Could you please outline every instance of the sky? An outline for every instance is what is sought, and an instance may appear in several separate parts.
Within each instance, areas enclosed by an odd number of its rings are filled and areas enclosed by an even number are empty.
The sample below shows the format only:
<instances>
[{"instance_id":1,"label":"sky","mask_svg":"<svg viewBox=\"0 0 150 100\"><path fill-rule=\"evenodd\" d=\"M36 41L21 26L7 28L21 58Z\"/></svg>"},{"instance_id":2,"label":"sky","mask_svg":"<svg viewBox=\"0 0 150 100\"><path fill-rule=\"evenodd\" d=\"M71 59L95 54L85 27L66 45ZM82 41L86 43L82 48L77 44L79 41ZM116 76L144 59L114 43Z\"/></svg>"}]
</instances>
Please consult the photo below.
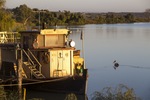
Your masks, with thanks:
<instances>
[{"instance_id":1,"label":"sky","mask_svg":"<svg viewBox=\"0 0 150 100\"><path fill-rule=\"evenodd\" d=\"M143 12L147 9L150 8L150 0L6 0L5 8L15 8L20 6L21 5L25 4L29 7L31 8L46 9L50 11L63 11L65 10L73 12Z\"/></svg>"}]
</instances>

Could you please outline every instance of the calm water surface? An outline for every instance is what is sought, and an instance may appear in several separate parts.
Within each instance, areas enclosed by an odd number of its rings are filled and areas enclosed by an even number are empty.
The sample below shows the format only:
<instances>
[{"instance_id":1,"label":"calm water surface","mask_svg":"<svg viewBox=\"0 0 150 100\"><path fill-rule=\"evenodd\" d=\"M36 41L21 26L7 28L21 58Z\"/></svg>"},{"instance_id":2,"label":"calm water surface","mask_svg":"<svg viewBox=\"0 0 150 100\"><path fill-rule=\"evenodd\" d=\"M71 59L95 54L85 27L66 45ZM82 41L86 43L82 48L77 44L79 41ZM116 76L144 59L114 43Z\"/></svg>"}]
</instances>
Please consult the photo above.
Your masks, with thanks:
<instances>
[{"instance_id":1,"label":"calm water surface","mask_svg":"<svg viewBox=\"0 0 150 100\"><path fill-rule=\"evenodd\" d=\"M144 100L150 100L150 46L150 23L137 23L133 24L112 24L106 25L108 24L90 25L78 26L74 26L71 28L75 33L70 36L76 43L76 48L82 50L82 41L80 40L80 36L81 30L83 30L84 36L84 57L86 61L86 66L89 70L88 90L87 93L89 99L91 98L91 94L95 91L100 91L105 87L109 87L116 88L119 84L123 84L128 86L129 88L133 88L135 92L136 95ZM121 65L115 70L113 67L113 61L116 60Z\"/></svg>"}]
</instances>

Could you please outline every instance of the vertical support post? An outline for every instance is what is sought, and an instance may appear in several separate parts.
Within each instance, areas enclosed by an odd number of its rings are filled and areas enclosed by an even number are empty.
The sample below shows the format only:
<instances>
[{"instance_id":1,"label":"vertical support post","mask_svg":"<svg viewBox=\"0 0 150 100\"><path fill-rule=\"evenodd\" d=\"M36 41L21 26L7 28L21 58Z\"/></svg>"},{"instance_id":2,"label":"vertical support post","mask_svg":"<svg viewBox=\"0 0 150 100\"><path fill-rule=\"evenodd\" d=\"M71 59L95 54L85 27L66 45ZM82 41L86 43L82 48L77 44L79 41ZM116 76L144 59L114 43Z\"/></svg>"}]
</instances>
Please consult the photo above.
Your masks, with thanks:
<instances>
[{"instance_id":1,"label":"vertical support post","mask_svg":"<svg viewBox=\"0 0 150 100\"><path fill-rule=\"evenodd\" d=\"M71 50L70 53L70 75L74 75L74 69L73 64L74 66L73 61L73 50Z\"/></svg>"},{"instance_id":2,"label":"vertical support post","mask_svg":"<svg viewBox=\"0 0 150 100\"><path fill-rule=\"evenodd\" d=\"M41 28L40 27L40 10L39 13L39 32Z\"/></svg>"},{"instance_id":3,"label":"vertical support post","mask_svg":"<svg viewBox=\"0 0 150 100\"><path fill-rule=\"evenodd\" d=\"M18 86L19 96L19 100L22 100L22 63L21 59L18 59Z\"/></svg>"},{"instance_id":4,"label":"vertical support post","mask_svg":"<svg viewBox=\"0 0 150 100\"><path fill-rule=\"evenodd\" d=\"M82 30L81 31L81 37L80 37L82 41L82 55L84 59L84 70L85 68L85 62L84 49L84 34Z\"/></svg>"},{"instance_id":5,"label":"vertical support post","mask_svg":"<svg viewBox=\"0 0 150 100\"><path fill-rule=\"evenodd\" d=\"M23 100L26 100L26 88L24 88L24 93Z\"/></svg>"},{"instance_id":6,"label":"vertical support post","mask_svg":"<svg viewBox=\"0 0 150 100\"><path fill-rule=\"evenodd\" d=\"M2 58L1 47L0 49L0 68L1 70L2 62Z\"/></svg>"}]
</instances>

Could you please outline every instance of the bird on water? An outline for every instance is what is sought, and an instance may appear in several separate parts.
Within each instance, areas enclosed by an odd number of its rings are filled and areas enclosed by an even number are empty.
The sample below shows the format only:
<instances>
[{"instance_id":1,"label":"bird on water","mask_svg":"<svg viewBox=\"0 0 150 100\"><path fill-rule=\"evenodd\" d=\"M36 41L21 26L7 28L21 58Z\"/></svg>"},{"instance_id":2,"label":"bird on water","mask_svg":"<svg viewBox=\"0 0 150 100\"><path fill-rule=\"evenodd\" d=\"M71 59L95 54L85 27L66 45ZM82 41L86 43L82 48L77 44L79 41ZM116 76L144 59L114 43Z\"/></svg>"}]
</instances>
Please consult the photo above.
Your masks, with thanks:
<instances>
[{"instance_id":1,"label":"bird on water","mask_svg":"<svg viewBox=\"0 0 150 100\"><path fill-rule=\"evenodd\" d=\"M118 64L116 60L114 60L113 64L115 65L113 66L115 70L118 66L119 68L119 62Z\"/></svg>"}]
</instances>

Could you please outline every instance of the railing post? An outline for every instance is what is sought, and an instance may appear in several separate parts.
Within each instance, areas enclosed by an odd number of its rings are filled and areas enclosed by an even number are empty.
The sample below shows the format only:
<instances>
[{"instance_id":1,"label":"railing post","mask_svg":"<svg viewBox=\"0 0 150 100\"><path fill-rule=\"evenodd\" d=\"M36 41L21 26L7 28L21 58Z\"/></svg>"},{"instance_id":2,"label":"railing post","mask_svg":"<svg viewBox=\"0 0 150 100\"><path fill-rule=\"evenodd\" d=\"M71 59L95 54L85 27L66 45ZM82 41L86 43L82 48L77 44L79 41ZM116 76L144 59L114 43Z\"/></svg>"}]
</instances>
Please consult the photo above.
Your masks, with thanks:
<instances>
[{"instance_id":1,"label":"railing post","mask_svg":"<svg viewBox=\"0 0 150 100\"><path fill-rule=\"evenodd\" d=\"M17 35L18 32L0 32L0 43L16 43L21 42L17 40L19 39L20 41L20 37L18 36Z\"/></svg>"},{"instance_id":2,"label":"railing post","mask_svg":"<svg viewBox=\"0 0 150 100\"><path fill-rule=\"evenodd\" d=\"M18 86L19 96L19 100L22 100L22 60L20 59L18 59Z\"/></svg>"},{"instance_id":3,"label":"railing post","mask_svg":"<svg viewBox=\"0 0 150 100\"><path fill-rule=\"evenodd\" d=\"M31 51L28 49L28 50L37 63L38 63L39 67L39 71L41 72L41 69L42 65L40 63Z\"/></svg>"}]
</instances>

